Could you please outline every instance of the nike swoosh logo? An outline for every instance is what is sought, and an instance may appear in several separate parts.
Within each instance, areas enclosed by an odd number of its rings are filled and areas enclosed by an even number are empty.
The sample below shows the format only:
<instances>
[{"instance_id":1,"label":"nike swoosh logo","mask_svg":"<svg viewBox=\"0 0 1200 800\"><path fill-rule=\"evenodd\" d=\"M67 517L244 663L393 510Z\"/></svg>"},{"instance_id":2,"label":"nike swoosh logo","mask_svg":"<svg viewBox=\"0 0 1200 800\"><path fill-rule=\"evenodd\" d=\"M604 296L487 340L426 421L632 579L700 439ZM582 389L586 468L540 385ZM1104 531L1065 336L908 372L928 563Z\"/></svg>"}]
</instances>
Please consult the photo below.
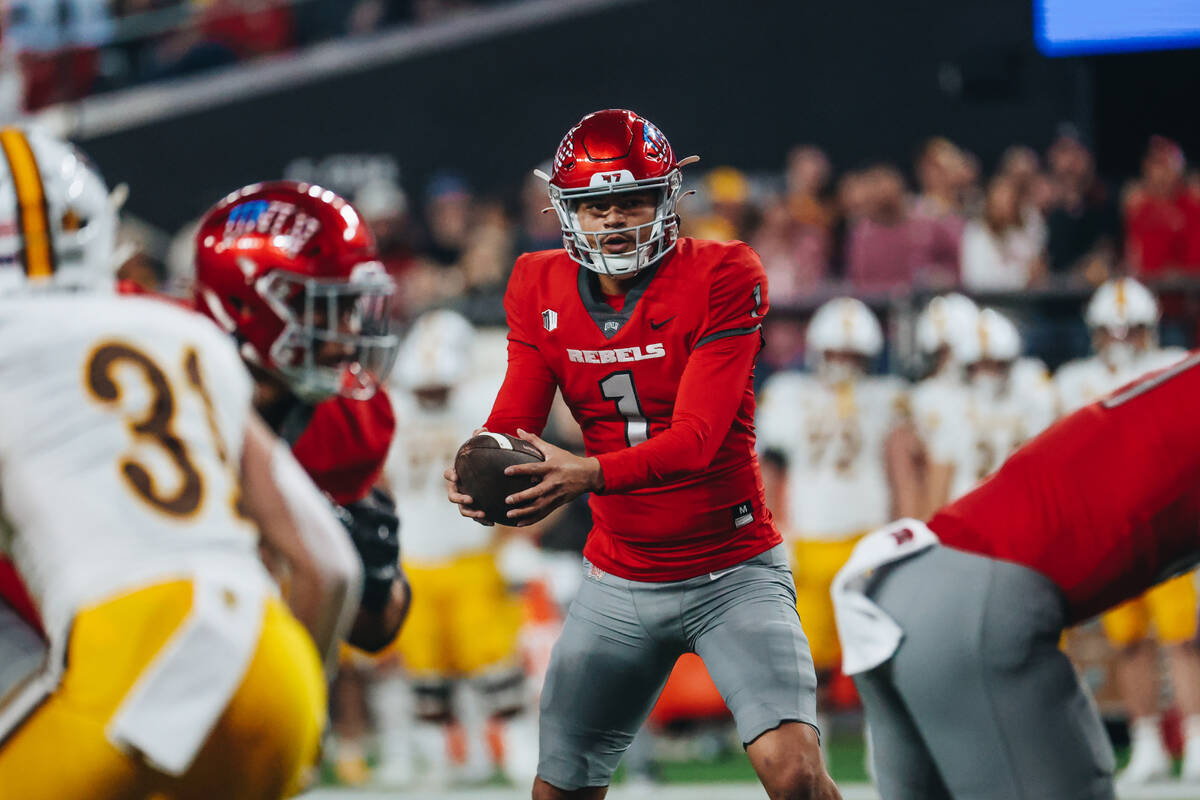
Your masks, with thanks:
<instances>
[{"instance_id":1,"label":"nike swoosh logo","mask_svg":"<svg viewBox=\"0 0 1200 800\"><path fill-rule=\"evenodd\" d=\"M741 568L741 565L719 572L710 572L709 575L710 581L714 581L728 574Z\"/></svg>"},{"instance_id":2,"label":"nike swoosh logo","mask_svg":"<svg viewBox=\"0 0 1200 800\"><path fill-rule=\"evenodd\" d=\"M657 322L650 320L650 326L653 330L657 330L675 318L676 314L664 320Z\"/></svg>"}]
</instances>

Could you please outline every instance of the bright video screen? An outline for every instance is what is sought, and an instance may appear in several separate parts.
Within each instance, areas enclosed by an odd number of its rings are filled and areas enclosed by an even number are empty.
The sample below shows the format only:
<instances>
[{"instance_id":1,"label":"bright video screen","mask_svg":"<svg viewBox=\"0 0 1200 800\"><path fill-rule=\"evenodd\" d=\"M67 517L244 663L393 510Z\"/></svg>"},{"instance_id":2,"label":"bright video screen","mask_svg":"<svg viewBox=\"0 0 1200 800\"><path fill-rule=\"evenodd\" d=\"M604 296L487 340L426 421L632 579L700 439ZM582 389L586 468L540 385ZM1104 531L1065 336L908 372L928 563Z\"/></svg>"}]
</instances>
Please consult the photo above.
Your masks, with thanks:
<instances>
[{"instance_id":1,"label":"bright video screen","mask_svg":"<svg viewBox=\"0 0 1200 800\"><path fill-rule=\"evenodd\" d=\"M1044 55L1061 56L1113 52L1189 48L1200 47L1200 0L1034 0L1035 38L1039 49Z\"/></svg>"}]
</instances>

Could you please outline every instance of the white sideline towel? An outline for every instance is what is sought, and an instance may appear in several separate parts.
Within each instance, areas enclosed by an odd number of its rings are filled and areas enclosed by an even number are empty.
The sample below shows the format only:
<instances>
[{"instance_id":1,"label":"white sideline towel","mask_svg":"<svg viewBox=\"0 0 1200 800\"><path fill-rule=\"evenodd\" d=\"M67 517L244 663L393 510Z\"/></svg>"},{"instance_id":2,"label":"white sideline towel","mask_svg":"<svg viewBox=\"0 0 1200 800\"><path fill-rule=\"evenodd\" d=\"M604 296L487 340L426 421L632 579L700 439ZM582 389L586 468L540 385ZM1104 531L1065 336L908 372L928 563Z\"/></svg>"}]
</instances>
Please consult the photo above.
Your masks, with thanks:
<instances>
[{"instance_id":1,"label":"white sideline towel","mask_svg":"<svg viewBox=\"0 0 1200 800\"><path fill-rule=\"evenodd\" d=\"M243 680L260 638L268 586L258 570L198 568L192 575L194 596L190 613L139 678L109 723L107 737L115 746L141 752L154 767L172 776L185 773Z\"/></svg>"},{"instance_id":2,"label":"white sideline towel","mask_svg":"<svg viewBox=\"0 0 1200 800\"><path fill-rule=\"evenodd\" d=\"M831 590L836 622L843 655L843 672L849 676L865 672L887 661L896 651L903 637L901 627L867 596L866 589L876 570L885 565L911 556L939 543L937 536L921 521L905 517L866 536L858 543L849 559L834 579Z\"/></svg>"}]
</instances>

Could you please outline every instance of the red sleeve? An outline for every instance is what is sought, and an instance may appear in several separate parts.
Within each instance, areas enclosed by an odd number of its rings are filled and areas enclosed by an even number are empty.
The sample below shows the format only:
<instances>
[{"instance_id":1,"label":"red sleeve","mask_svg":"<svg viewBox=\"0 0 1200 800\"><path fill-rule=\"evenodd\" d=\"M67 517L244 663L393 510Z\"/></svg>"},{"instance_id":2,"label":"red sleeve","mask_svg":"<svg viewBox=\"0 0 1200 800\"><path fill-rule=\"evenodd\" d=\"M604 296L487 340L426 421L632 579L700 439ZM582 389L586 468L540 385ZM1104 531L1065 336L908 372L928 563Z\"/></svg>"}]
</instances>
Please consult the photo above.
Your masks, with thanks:
<instances>
[{"instance_id":1,"label":"red sleeve","mask_svg":"<svg viewBox=\"0 0 1200 800\"><path fill-rule=\"evenodd\" d=\"M767 280L757 255L744 244L720 267L709 295L709 315L681 376L671 423L665 431L638 445L598 456L605 480L605 493L614 493L670 483L707 468L727 436L745 394L761 344L761 322L768 309ZM730 387L724 391L714 391L712 387Z\"/></svg>"},{"instance_id":2,"label":"red sleeve","mask_svg":"<svg viewBox=\"0 0 1200 800\"><path fill-rule=\"evenodd\" d=\"M506 291L504 302L508 327L508 360L505 378L485 425L489 431L515 435L518 428L540 435L545 426L558 382L536 346L536 339L529 327L527 304L524 300L530 295L522 288L527 268L526 255L517 260Z\"/></svg>"},{"instance_id":3,"label":"red sleeve","mask_svg":"<svg viewBox=\"0 0 1200 800\"><path fill-rule=\"evenodd\" d=\"M508 345L508 360L505 378L485 426L490 431L515 435L518 428L540 435L546 423L557 385L555 377L536 348L514 340L510 337Z\"/></svg>"},{"instance_id":4,"label":"red sleeve","mask_svg":"<svg viewBox=\"0 0 1200 800\"><path fill-rule=\"evenodd\" d=\"M319 488L340 504L353 502L365 496L380 476L394 435L395 419L391 400L382 389L368 400L363 401L340 397L330 398L317 405L309 422L292 447L295 457Z\"/></svg>"}]
</instances>

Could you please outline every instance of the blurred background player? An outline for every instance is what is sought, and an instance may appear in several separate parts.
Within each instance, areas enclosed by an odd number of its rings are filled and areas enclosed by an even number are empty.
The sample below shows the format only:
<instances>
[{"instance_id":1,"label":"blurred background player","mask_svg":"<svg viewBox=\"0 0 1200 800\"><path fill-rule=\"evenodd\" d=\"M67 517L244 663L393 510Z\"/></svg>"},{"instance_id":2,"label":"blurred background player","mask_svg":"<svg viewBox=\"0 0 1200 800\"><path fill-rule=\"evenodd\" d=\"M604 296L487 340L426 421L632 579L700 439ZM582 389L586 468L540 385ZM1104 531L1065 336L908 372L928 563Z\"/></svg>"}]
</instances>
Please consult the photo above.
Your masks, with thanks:
<instances>
[{"instance_id":1,"label":"blurred background player","mask_svg":"<svg viewBox=\"0 0 1200 800\"><path fill-rule=\"evenodd\" d=\"M975 302L960 293L950 293L932 299L917 317L915 335L917 350L926 365L927 374L913 389L911 402L913 418L922 437L927 438L937 427L940 416L938 409L942 402L941 395L948 388L962 387L964 378L962 366L955 360L952 345L954 339L970 335L977 321L979 310Z\"/></svg>"},{"instance_id":2,"label":"blurred background player","mask_svg":"<svg viewBox=\"0 0 1200 800\"><path fill-rule=\"evenodd\" d=\"M1055 399L1053 389L1044 369L1038 374L1036 365L1027 368L1024 376L1018 372L1022 346L1019 331L1009 319L992 309L978 311L975 323L953 338L951 347L954 361L963 371L963 382L942 394L938 427L928 435L926 442L929 461L925 513L929 514L968 491L998 468L1017 447L1040 432L1055 419Z\"/></svg>"},{"instance_id":3,"label":"blurred background player","mask_svg":"<svg viewBox=\"0 0 1200 800\"><path fill-rule=\"evenodd\" d=\"M192 286L194 305L233 337L255 382L253 403L268 425L289 444L299 463L334 504L364 564L364 587L360 612L349 637L350 643L370 651L380 650L393 640L407 612L408 592L399 564L398 523L391 498L374 487L381 474L395 428L390 398L381 388L392 366L400 340L390 330L389 302L395 285L378 260L373 237L350 204L333 192L307 184L279 181L253 184L227 195L203 217L195 238L195 279Z\"/></svg>"},{"instance_id":4,"label":"blurred background player","mask_svg":"<svg viewBox=\"0 0 1200 800\"><path fill-rule=\"evenodd\" d=\"M1117 684L1130 721L1131 758L1118 779L1122 785L1135 785L1168 778L1173 764L1162 738L1158 681L1160 651L1155 645L1155 637L1161 643L1174 698L1183 719L1184 760L1181 778L1200 782L1200 654L1195 643L1198 605L1194 573L1183 574L1165 582L1102 616L1103 631L1117 651L1115 664ZM1122 278L1104 283L1093 295L1084 315L1092 336L1094 355L1064 364L1055 377L1061 403L1066 413L1093 401L1145 373L1170 366L1186 356L1186 351L1158 346L1159 306L1151 291L1133 278Z\"/></svg>"},{"instance_id":5,"label":"blurred background player","mask_svg":"<svg viewBox=\"0 0 1200 800\"><path fill-rule=\"evenodd\" d=\"M425 784L446 783L448 738L453 733L465 740L468 766L482 754L485 771L475 778L490 778L489 732L500 734L500 766L510 782L523 787L532 784L536 771L536 721L528 710L530 696L517 647L522 610L496 563L502 528L483 527L457 514L446 502L443 472L465 437L485 416L503 378L498 361L481 373L472 359L477 342L475 327L454 311L438 310L425 313L415 321L402 346L392 394L398 427L386 470L387 483L396 498L405 532L404 566L415 597L406 625L395 645L401 670L383 665L372 690L380 748L380 765L374 777L383 785L404 784L413 774L413 754L425 769ZM462 713L466 703L482 708L481 714Z\"/></svg>"},{"instance_id":6,"label":"blurred background player","mask_svg":"<svg viewBox=\"0 0 1200 800\"><path fill-rule=\"evenodd\" d=\"M0 782L5 794L35 800L69 797L133 800L149 797L275 799L297 792L316 754L326 712L323 669L354 616L360 576L357 560L328 504L250 408L251 381L230 341L197 315L163 302L115 295L112 256L113 212L104 183L76 150L44 135L10 127L0 129L0 256L11 265L0 277L0 327L37 333L36 337L5 336L0 358L0 406L5 424L0 490L4 497L3 543L32 594L51 646L42 685L53 692L19 727L0 730ZM257 553L260 534L292 573L291 616L280 603Z\"/></svg>"},{"instance_id":7,"label":"blurred background player","mask_svg":"<svg viewBox=\"0 0 1200 800\"><path fill-rule=\"evenodd\" d=\"M895 433L907 420L906 384L898 377L870 375L870 369L884 347L882 330L874 314L860 300L844 297L831 300L818 309L808 326L806 347L813 374L787 371L774 374L763 388L756 429L761 448L772 456L765 458L764 483L771 489L767 501L792 541L792 562L797 592L797 608L810 644L816 669L826 675L838 667L840 654L829 591L833 579L861 536L920 501L913 474L890 474L886 452Z\"/></svg>"}]
</instances>

